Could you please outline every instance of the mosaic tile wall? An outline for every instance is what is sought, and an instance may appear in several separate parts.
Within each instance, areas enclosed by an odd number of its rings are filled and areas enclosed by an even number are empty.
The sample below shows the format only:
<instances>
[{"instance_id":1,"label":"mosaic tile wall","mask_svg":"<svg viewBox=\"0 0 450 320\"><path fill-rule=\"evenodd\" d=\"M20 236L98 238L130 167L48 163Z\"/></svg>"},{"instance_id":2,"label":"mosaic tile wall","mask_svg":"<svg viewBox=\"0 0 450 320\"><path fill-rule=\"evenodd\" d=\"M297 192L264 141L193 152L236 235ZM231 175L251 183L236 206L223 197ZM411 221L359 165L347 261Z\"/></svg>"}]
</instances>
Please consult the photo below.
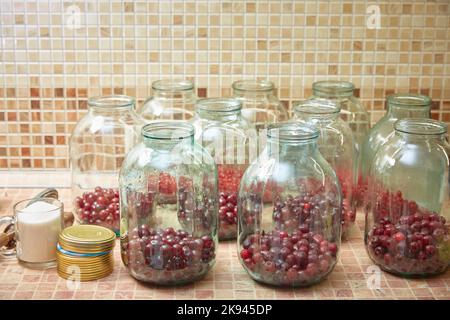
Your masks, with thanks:
<instances>
[{"instance_id":1,"label":"mosaic tile wall","mask_svg":"<svg viewBox=\"0 0 450 320\"><path fill-rule=\"evenodd\" d=\"M450 123L450 0L418 1L192 1L83 1L75 2L58 0L22 1L1 0L0 5L0 62L0 168L63 169L68 167L68 137L77 120L86 112L88 95L119 93L135 96L140 103L151 94L150 83L162 77L186 77L196 82L200 96L229 95L231 82L243 78L271 79L277 86L277 95L287 106L310 95L311 82L324 79L345 79L355 83L358 94L371 113L373 122L382 115L385 95L394 92L419 92L430 95L434 99L433 117ZM379 25L376 14L379 8Z\"/></svg>"}]
</instances>

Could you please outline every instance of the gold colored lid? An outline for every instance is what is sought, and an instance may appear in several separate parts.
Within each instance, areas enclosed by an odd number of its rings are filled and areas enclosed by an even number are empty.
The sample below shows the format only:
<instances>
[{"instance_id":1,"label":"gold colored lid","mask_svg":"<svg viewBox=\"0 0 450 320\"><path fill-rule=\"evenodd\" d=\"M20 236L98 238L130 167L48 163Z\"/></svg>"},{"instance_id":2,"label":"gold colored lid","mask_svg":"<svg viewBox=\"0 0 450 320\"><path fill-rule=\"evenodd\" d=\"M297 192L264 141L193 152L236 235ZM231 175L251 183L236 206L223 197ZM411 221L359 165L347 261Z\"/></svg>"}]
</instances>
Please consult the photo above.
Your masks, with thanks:
<instances>
[{"instance_id":1,"label":"gold colored lid","mask_svg":"<svg viewBox=\"0 0 450 320\"><path fill-rule=\"evenodd\" d=\"M100 245L94 244L96 245L74 245L70 242L68 243L60 238L59 244L61 248L67 251L69 251L77 253L99 253L112 251L115 245L115 240L111 243Z\"/></svg>"},{"instance_id":2,"label":"gold colored lid","mask_svg":"<svg viewBox=\"0 0 450 320\"><path fill-rule=\"evenodd\" d=\"M111 230L107 228L101 226L93 225L76 225L64 229L60 234L60 238L63 242L67 242L76 245L96 244L97 245L113 242L116 238L116 234Z\"/></svg>"}]
</instances>

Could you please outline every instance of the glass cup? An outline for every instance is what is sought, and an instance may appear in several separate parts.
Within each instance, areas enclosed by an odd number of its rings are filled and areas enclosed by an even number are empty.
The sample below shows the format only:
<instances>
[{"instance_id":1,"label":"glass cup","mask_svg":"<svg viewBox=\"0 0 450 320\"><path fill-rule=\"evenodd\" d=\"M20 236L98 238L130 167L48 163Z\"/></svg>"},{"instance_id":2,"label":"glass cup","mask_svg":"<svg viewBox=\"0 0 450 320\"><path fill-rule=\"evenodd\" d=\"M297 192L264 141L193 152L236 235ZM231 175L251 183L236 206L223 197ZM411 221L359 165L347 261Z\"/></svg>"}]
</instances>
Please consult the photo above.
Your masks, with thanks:
<instances>
[{"instance_id":1,"label":"glass cup","mask_svg":"<svg viewBox=\"0 0 450 320\"><path fill-rule=\"evenodd\" d=\"M56 249L59 235L64 227L63 207L63 203L56 199L52 198L41 198L37 199L28 199L20 201L13 206L14 216L8 216L0 217L0 225L8 225L13 224L15 229L16 251L6 248L0 250L0 255L6 257L16 256L20 264L26 267L36 269L44 269L51 268L56 266Z\"/></svg>"}]
</instances>

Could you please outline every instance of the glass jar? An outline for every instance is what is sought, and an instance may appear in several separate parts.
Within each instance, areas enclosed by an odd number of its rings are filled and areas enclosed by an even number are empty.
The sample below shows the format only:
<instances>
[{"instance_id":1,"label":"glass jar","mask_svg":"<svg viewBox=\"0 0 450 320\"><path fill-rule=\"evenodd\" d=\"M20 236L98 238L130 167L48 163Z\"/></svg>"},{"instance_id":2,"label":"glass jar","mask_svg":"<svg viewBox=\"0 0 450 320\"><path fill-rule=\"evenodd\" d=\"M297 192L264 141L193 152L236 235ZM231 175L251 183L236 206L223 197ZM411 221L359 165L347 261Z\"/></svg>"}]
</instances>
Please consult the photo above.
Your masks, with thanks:
<instances>
[{"instance_id":1,"label":"glass jar","mask_svg":"<svg viewBox=\"0 0 450 320\"><path fill-rule=\"evenodd\" d=\"M356 212L355 203L353 199L353 194L356 181L356 150L355 141L351 130L347 123L340 118L340 114L341 110L340 105L331 101L319 100L308 100L303 102L297 103L294 107L294 119L304 122L317 127L320 131L320 135L318 139L318 146L321 153L335 171L341 185L342 195L342 237L346 237L350 229L355 224Z\"/></svg>"},{"instance_id":2,"label":"glass jar","mask_svg":"<svg viewBox=\"0 0 450 320\"><path fill-rule=\"evenodd\" d=\"M219 240L227 240L236 238L237 230L237 195L241 178L250 161L249 159L250 155L249 148L251 139L254 132L254 127L243 118L241 114L241 110L242 106L240 102L234 99L226 98L209 98L197 100L195 115L192 122L196 129L196 139L213 157L217 165L218 175L219 201L218 218L219 216Z\"/></svg>"},{"instance_id":3,"label":"glass jar","mask_svg":"<svg viewBox=\"0 0 450 320\"><path fill-rule=\"evenodd\" d=\"M336 81L329 80L323 81L314 82L312 87L313 93L312 99L324 99L331 100L340 104L341 108L341 116L344 121L347 122L353 133L355 140L357 150L359 151L364 140L370 128L370 116L361 103L354 95L354 87L353 83L345 81Z\"/></svg>"},{"instance_id":4,"label":"glass jar","mask_svg":"<svg viewBox=\"0 0 450 320\"><path fill-rule=\"evenodd\" d=\"M74 215L79 224L94 224L110 228L118 234L120 218L119 209L118 176L125 155L139 140L139 131L143 124L142 119L134 112L135 102L133 98L122 95L116 96L107 96L88 98L88 104L89 108L87 113L76 125L70 139L70 155L72 171L72 196L74 200Z\"/></svg>"},{"instance_id":5,"label":"glass jar","mask_svg":"<svg viewBox=\"0 0 450 320\"><path fill-rule=\"evenodd\" d=\"M448 147L445 138L446 124L428 119L402 119L395 122L395 134L377 153L369 170L370 176L365 206L366 210L365 244L369 255L373 261L386 271L405 276L425 276L444 272L450 264L450 233L449 168Z\"/></svg>"},{"instance_id":6,"label":"glass jar","mask_svg":"<svg viewBox=\"0 0 450 320\"><path fill-rule=\"evenodd\" d=\"M242 116L255 126L258 131L267 128L268 123L274 123L288 120L288 114L285 108L274 94L274 85L272 82L265 80L239 80L232 83L233 97L242 103Z\"/></svg>"},{"instance_id":7,"label":"glass jar","mask_svg":"<svg viewBox=\"0 0 450 320\"><path fill-rule=\"evenodd\" d=\"M429 97L422 95L408 93L406 94L395 94L387 96L387 113L372 127L363 144L359 160L359 165L358 186L356 192L356 196L357 206L359 207L363 204L363 200L367 187L368 171L371 164L376 153L380 147L387 143L388 139L394 134L394 124L397 120L405 118L430 118L430 113L432 101Z\"/></svg>"},{"instance_id":8,"label":"glass jar","mask_svg":"<svg viewBox=\"0 0 450 320\"><path fill-rule=\"evenodd\" d=\"M338 180L333 170L320 153L317 146L319 131L314 127L300 123L270 124L267 134L268 140L265 150L247 169L241 183L238 200L239 232L238 236L239 258L242 265L252 278L263 283L284 286L307 286L322 280L330 273L336 264L341 235L341 192Z\"/></svg>"},{"instance_id":9,"label":"glass jar","mask_svg":"<svg viewBox=\"0 0 450 320\"><path fill-rule=\"evenodd\" d=\"M194 89L194 85L192 81L188 80L170 80L159 80L152 83L153 96L147 99L139 110L138 112L146 121L159 120L186 120L191 119L194 113L194 106L197 99Z\"/></svg>"},{"instance_id":10,"label":"glass jar","mask_svg":"<svg viewBox=\"0 0 450 320\"><path fill-rule=\"evenodd\" d=\"M194 141L194 129L192 125L182 120L176 124L172 121L156 121L143 127L142 131L143 141L129 152L120 173L121 239L121 259L131 275L136 279L157 284L176 285L191 282L201 278L211 269L215 261L217 245L217 171L212 157Z\"/></svg>"}]
</instances>

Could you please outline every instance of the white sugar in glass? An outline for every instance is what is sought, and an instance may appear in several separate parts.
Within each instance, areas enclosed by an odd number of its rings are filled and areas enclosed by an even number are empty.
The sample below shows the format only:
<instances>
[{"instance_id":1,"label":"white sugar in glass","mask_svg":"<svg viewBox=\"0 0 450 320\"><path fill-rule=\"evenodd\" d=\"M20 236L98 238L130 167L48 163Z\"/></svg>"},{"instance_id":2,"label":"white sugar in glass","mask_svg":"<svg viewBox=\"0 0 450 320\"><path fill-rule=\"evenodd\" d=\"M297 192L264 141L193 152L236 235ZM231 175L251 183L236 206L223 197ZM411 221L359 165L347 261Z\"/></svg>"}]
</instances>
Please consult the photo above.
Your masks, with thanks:
<instances>
[{"instance_id":1,"label":"white sugar in glass","mask_svg":"<svg viewBox=\"0 0 450 320\"><path fill-rule=\"evenodd\" d=\"M54 267L56 264L56 250L59 234L63 228L63 205L60 201L50 198L42 198L37 201L31 202L28 200L21 201L14 206L17 244L17 257L20 263L32 268L43 268Z\"/></svg>"}]
</instances>

